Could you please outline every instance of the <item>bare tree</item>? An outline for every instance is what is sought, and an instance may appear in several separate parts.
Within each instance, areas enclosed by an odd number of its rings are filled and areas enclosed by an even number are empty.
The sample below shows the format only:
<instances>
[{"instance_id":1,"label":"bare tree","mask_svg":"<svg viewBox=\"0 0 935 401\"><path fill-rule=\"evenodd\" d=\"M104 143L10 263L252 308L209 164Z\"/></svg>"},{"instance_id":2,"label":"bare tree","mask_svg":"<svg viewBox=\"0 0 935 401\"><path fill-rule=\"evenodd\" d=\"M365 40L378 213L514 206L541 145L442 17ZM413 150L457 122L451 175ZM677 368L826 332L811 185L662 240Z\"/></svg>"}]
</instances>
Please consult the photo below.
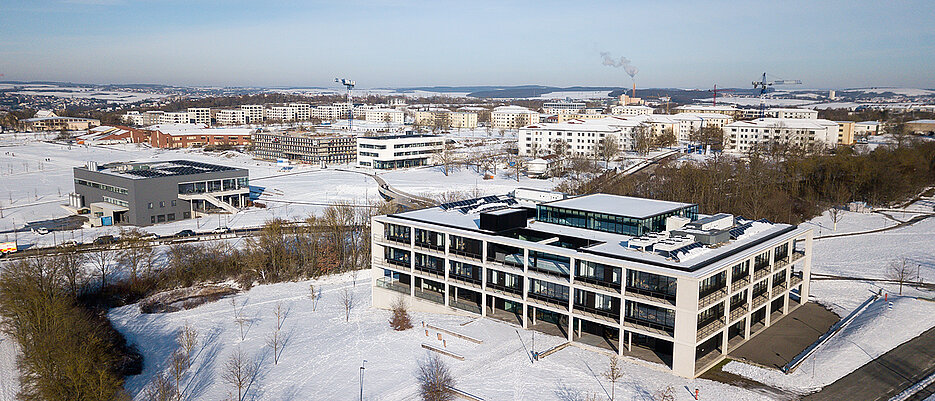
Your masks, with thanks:
<instances>
[{"instance_id":1,"label":"bare tree","mask_svg":"<svg viewBox=\"0 0 935 401\"><path fill-rule=\"evenodd\" d=\"M158 373L153 379L146 388L144 397L148 401L176 401L176 394L174 390L169 376L163 373Z\"/></svg>"},{"instance_id":2,"label":"bare tree","mask_svg":"<svg viewBox=\"0 0 935 401\"><path fill-rule=\"evenodd\" d=\"M433 353L420 362L417 374L417 379L420 385L420 394L423 401L451 401L455 399L456 395L452 389L455 383L449 368L445 362L441 360L440 356Z\"/></svg>"},{"instance_id":3,"label":"bare tree","mask_svg":"<svg viewBox=\"0 0 935 401\"><path fill-rule=\"evenodd\" d=\"M228 359L225 364L222 379L227 383L236 388L238 396L236 401L244 401L245 391L248 387L252 377L256 372L257 366L249 361L242 349L238 348Z\"/></svg>"},{"instance_id":4,"label":"bare tree","mask_svg":"<svg viewBox=\"0 0 935 401\"><path fill-rule=\"evenodd\" d=\"M178 332L176 338L177 342L184 351L187 356L191 359L194 348L198 345L198 331L194 326L187 322Z\"/></svg>"},{"instance_id":5,"label":"bare tree","mask_svg":"<svg viewBox=\"0 0 935 401\"><path fill-rule=\"evenodd\" d=\"M316 290L314 284L309 284L309 291L308 298L312 301L313 311L317 310L317 305L321 297L321 290L322 289L318 288L316 293Z\"/></svg>"},{"instance_id":6,"label":"bare tree","mask_svg":"<svg viewBox=\"0 0 935 401\"><path fill-rule=\"evenodd\" d=\"M615 385L617 381L622 378L623 375L620 369L617 356L613 355L610 359L609 363L608 370L604 372L604 376L611 384L611 395L610 400L614 401L615 395Z\"/></svg>"},{"instance_id":7,"label":"bare tree","mask_svg":"<svg viewBox=\"0 0 935 401\"><path fill-rule=\"evenodd\" d=\"M145 268L148 262L152 261L153 249L149 241L146 237L147 233L135 228L121 231L120 237L123 247L117 255L117 262L130 273L130 282L132 286L137 283L140 270Z\"/></svg>"},{"instance_id":8,"label":"bare tree","mask_svg":"<svg viewBox=\"0 0 935 401\"><path fill-rule=\"evenodd\" d=\"M231 304L233 308L234 318L234 322L238 325L240 332L241 341L245 340L245 327L248 322L249 324L249 319L244 316L243 311L243 306L239 307L234 299L231 299Z\"/></svg>"},{"instance_id":9,"label":"bare tree","mask_svg":"<svg viewBox=\"0 0 935 401\"><path fill-rule=\"evenodd\" d=\"M435 154L435 156L437 163L443 166L443 172L445 176L448 176L450 172L454 170L458 162L457 156L455 152L453 144L446 139L443 148Z\"/></svg>"},{"instance_id":10,"label":"bare tree","mask_svg":"<svg viewBox=\"0 0 935 401\"><path fill-rule=\"evenodd\" d=\"M832 206L829 210L829 216L833 224L833 231L836 231L836 227L838 222L843 218L844 212L843 208L836 206Z\"/></svg>"},{"instance_id":11,"label":"bare tree","mask_svg":"<svg viewBox=\"0 0 935 401\"><path fill-rule=\"evenodd\" d=\"M644 124L640 124L633 132L633 146L635 151L640 155L644 155L648 154L652 146L652 134L648 126Z\"/></svg>"},{"instance_id":12,"label":"bare tree","mask_svg":"<svg viewBox=\"0 0 935 401\"><path fill-rule=\"evenodd\" d=\"M101 248L90 252L90 258L100 277L101 287L102 292L106 285L106 276L112 272L113 266L114 253L109 249L105 248Z\"/></svg>"},{"instance_id":13,"label":"bare tree","mask_svg":"<svg viewBox=\"0 0 935 401\"><path fill-rule=\"evenodd\" d=\"M606 136L599 141L598 146L598 154L605 163L605 168L607 168L610 160L614 159L620 150L619 142L616 136L611 134Z\"/></svg>"},{"instance_id":14,"label":"bare tree","mask_svg":"<svg viewBox=\"0 0 935 401\"><path fill-rule=\"evenodd\" d=\"M353 292L347 288L345 288L342 293L342 303L345 309L346 321L349 321L349 315L354 306L355 301Z\"/></svg>"},{"instance_id":15,"label":"bare tree","mask_svg":"<svg viewBox=\"0 0 935 401\"><path fill-rule=\"evenodd\" d=\"M187 355L181 352L175 352L170 358L170 371L173 377L175 384L175 393L178 400L182 399L181 386L181 380L190 363L189 358Z\"/></svg>"},{"instance_id":16,"label":"bare tree","mask_svg":"<svg viewBox=\"0 0 935 401\"><path fill-rule=\"evenodd\" d=\"M653 401L675 401L675 389L671 386L667 386L667 387L656 392L653 396Z\"/></svg>"},{"instance_id":17,"label":"bare tree","mask_svg":"<svg viewBox=\"0 0 935 401\"><path fill-rule=\"evenodd\" d=\"M886 278L893 281L897 282L899 286L899 295L901 295L904 283L909 283L915 275L915 268L914 270L912 264L906 257L898 260L890 262L887 269Z\"/></svg>"},{"instance_id":18,"label":"bare tree","mask_svg":"<svg viewBox=\"0 0 935 401\"><path fill-rule=\"evenodd\" d=\"M58 258L58 262L61 266L63 275L68 291L72 296L77 297L83 292L88 280L88 276L85 270L85 263L88 259L86 255L78 252L76 247L70 246L63 250L61 254Z\"/></svg>"},{"instance_id":19,"label":"bare tree","mask_svg":"<svg viewBox=\"0 0 935 401\"><path fill-rule=\"evenodd\" d=\"M274 357L274 364L278 364L278 360L280 356L283 344L283 339L280 330L276 329L268 336L266 344L272 349Z\"/></svg>"}]
</instances>

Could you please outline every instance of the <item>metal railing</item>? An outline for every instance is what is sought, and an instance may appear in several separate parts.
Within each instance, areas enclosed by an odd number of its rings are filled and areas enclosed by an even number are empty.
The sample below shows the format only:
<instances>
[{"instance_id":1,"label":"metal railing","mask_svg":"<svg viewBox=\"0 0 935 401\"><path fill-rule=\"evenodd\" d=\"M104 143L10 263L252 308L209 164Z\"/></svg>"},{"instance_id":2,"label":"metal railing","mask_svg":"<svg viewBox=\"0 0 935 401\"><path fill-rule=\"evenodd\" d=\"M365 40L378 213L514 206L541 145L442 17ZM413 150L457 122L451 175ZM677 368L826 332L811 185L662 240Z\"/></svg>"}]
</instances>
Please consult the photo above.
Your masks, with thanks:
<instances>
[{"instance_id":1,"label":"metal railing","mask_svg":"<svg viewBox=\"0 0 935 401\"><path fill-rule=\"evenodd\" d=\"M511 287L489 282L487 282L487 289L491 291L513 296L518 298L522 298L523 291L522 288Z\"/></svg>"},{"instance_id":2,"label":"metal railing","mask_svg":"<svg viewBox=\"0 0 935 401\"><path fill-rule=\"evenodd\" d=\"M779 269L784 267L789 264L789 259L787 258L783 258L775 261L773 267L773 271L779 270Z\"/></svg>"},{"instance_id":3,"label":"metal railing","mask_svg":"<svg viewBox=\"0 0 935 401\"><path fill-rule=\"evenodd\" d=\"M741 288L744 287L750 283L750 277L751 276L747 275L739 279L734 279L734 280L731 284L731 292L736 291Z\"/></svg>"},{"instance_id":4,"label":"metal railing","mask_svg":"<svg viewBox=\"0 0 935 401\"><path fill-rule=\"evenodd\" d=\"M455 300L449 299L449 306L454 308L459 309L478 314L481 314L481 307L473 303L464 302L459 300Z\"/></svg>"},{"instance_id":5,"label":"metal railing","mask_svg":"<svg viewBox=\"0 0 935 401\"><path fill-rule=\"evenodd\" d=\"M725 325L723 316L722 316L706 324L697 330L696 340L700 340L705 337L716 332L724 327Z\"/></svg>"},{"instance_id":6,"label":"metal railing","mask_svg":"<svg viewBox=\"0 0 935 401\"><path fill-rule=\"evenodd\" d=\"M378 287L406 294L410 294L411 289L410 285L401 283L399 280L393 279L389 277L382 277L377 279L376 283Z\"/></svg>"},{"instance_id":7,"label":"metal railing","mask_svg":"<svg viewBox=\"0 0 935 401\"><path fill-rule=\"evenodd\" d=\"M449 280L461 283L477 288L481 288L482 280L478 279L468 276L449 273Z\"/></svg>"},{"instance_id":8,"label":"metal railing","mask_svg":"<svg viewBox=\"0 0 935 401\"><path fill-rule=\"evenodd\" d=\"M537 294L532 292L528 294L528 298L534 301L534 302L548 306L554 307L559 309L568 310L568 299L560 299L544 295Z\"/></svg>"},{"instance_id":9,"label":"metal railing","mask_svg":"<svg viewBox=\"0 0 935 401\"><path fill-rule=\"evenodd\" d=\"M620 312L596 308L584 305L575 304L573 307L573 312L583 315L599 319L616 323L619 323Z\"/></svg>"},{"instance_id":10,"label":"metal railing","mask_svg":"<svg viewBox=\"0 0 935 401\"><path fill-rule=\"evenodd\" d=\"M624 326L638 329L657 334L665 335L671 337L674 335L674 328L643 320L631 317L624 317Z\"/></svg>"},{"instance_id":11,"label":"metal railing","mask_svg":"<svg viewBox=\"0 0 935 401\"><path fill-rule=\"evenodd\" d=\"M765 303L766 303L769 298L769 294L764 292L763 294L756 296L752 299L752 303L754 309L755 308Z\"/></svg>"},{"instance_id":12,"label":"metal railing","mask_svg":"<svg viewBox=\"0 0 935 401\"><path fill-rule=\"evenodd\" d=\"M742 306L735 308L730 311L730 316L729 318L731 322L735 321L735 320L744 315L745 315L748 310L745 302Z\"/></svg>"},{"instance_id":13,"label":"metal railing","mask_svg":"<svg viewBox=\"0 0 935 401\"><path fill-rule=\"evenodd\" d=\"M422 290L417 288L414 292L415 296L419 298L435 302L444 305L444 298L443 294L437 292L431 291Z\"/></svg>"},{"instance_id":14,"label":"metal railing","mask_svg":"<svg viewBox=\"0 0 935 401\"><path fill-rule=\"evenodd\" d=\"M757 281L766 276L772 271L769 268L765 269L755 270L753 273L753 282Z\"/></svg>"},{"instance_id":15,"label":"metal railing","mask_svg":"<svg viewBox=\"0 0 935 401\"><path fill-rule=\"evenodd\" d=\"M789 263L793 263L805 256L805 253L796 251L791 253L789 259Z\"/></svg>"},{"instance_id":16,"label":"metal railing","mask_svg":"<svg viewBox=\"0 0 935 401\"><path fill-rule=\"evenodd\" d=\"M673 295L643 289L635 287L626 286L624 295L658 302L673 305L675 305L675 296Z\"/></svg>"},{"instance_id":17,"label":"metal railing","mask_svg":"<svg viewBox=\"0 0 935 401\"><path fill-rule=\"evenodd\" d=\"M419 273L437 278L444 279L444 269L437 269L425 266L415 265L415 271Z\"/></svg>"},{"instance_id":18,"label":"metal railing","mask_svg":"<svg viewBox=\"0 0 935 401\"><path fill-rule=\"evenodd\" d=\"M704 308L718 301L727 295L727 291L725 287L723 287L699 299L699 308Z\"/></svg>"},{"instance_id":19,"label":"metal railing","mask_svg":"<svg viewBox=\"0 0 935 401\"><path fill-rule=\"evenodd\" d=\"M620 293L621 291L621 283L612 283L585 276L577 276L577 274L574 278L575 283L580 283L585 286L606 290L609 290L613 292Z\"/></svg>"},{"instance_id":20,"label":"metal railing","mask_svg":"<svg viewBox=\"0 0 935 401\"><path fill-rule=\"evenodd\" d=\"M795 286L802 282L803 280L801 271L797 273L793 273L791 277L790 278L790 284L791 286Z\"/></svg>"}]
</instances>

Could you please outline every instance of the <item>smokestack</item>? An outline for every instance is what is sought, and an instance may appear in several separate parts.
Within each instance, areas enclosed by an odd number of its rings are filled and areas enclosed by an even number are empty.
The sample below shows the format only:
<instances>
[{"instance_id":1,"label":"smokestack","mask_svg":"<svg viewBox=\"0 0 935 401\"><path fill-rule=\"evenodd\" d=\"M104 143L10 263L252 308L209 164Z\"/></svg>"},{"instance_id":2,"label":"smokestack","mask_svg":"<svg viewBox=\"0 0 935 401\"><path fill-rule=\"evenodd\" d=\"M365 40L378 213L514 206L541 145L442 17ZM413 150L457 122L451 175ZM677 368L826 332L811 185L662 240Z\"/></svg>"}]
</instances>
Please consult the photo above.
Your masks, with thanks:
<instances>
[{"instance_id":1,"label":"smokestack","mask_svg":"<svg viewBox=\"0 0 935 401\"><path fill-rule=\"evenodd\" d=\"M633 87L631 93L631 99L634 99L635 97L635 79L633 82Z\"/></svg>"}]
</instances>

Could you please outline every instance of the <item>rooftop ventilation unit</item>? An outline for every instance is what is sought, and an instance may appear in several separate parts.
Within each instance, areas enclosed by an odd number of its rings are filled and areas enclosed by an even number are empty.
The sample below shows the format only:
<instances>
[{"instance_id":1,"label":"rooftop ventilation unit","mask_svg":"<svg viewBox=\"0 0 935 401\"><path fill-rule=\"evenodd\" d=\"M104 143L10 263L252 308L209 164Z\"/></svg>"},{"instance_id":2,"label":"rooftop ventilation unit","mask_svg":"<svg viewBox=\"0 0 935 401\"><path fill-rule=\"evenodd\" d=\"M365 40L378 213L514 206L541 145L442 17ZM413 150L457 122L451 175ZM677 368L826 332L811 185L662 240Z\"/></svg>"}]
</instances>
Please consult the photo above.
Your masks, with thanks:
<instances>
[{"instance_id":1,"label":"rooftop ventilation unit","mask_svg":"<svg viewBox=\"0 0 935 401\"><path fill-rule=\"evenodd\" d=\"M713 215L703 218L690 223L688 225L701 230L722 230L731 228L734 224L734 215L723 213Z\"/></svg>"},{"instance_id":2,"label":"rooftop ventilation unit","mask_svg":"<svg viewBox=\"0 0 935 401\"><path fill-rule=\"evenodd\" d=\"M655 244L670 237L668 232L655 232L653 233L649 233L640 237L630 239L628 242L628 247L642 250L646 250Z\"/></svg>"},{"instance_id":3,"label":"rooftop ventilation unit","mask_svg":"<svg viewBox=\"0 0 935 401\"><path fill-rule=\"evenodd\" d=\"M694 241L691 237L683 236L674 236L659 242L654 245L654 250L660 252L670 253L694 242Z\"/></svg>"}]
</instances>

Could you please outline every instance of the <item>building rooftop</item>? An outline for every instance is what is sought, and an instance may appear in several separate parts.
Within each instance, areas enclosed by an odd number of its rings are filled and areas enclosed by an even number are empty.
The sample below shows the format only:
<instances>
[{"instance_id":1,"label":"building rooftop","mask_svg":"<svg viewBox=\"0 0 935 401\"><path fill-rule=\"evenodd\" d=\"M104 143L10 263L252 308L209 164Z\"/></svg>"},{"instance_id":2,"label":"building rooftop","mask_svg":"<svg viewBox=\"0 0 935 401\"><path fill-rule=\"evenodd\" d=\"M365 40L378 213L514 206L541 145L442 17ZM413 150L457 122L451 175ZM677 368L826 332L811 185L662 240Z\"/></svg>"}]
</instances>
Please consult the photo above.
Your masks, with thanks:
<instances>
[{"instance_id":1,"label":"building rooftop","mask_svg":"<svg viewBox=\"0 0 935 401\"><path fill-rule=\"evenodd\" d=\"M592 194L542 204L544 205L563 208L637 218L646 218L692 206L693 204L623 196L604 194Z\"/></svg>"},{"instance_id":2,"label":"building rooftop","mask_svg":"<svg viewBox=\"0 0 935 401\"><path fill-rule=\"evenodd\" d=\"M650 268L669 269L703 275L714 262L737 255L744 257L757 250L753 246L781 235L796 235L809 231L792 225L772 223L765 220L751 221L740 218L732 219L733 224L729 230L730 236L727 241L708 246L689 237L677 237L672 230L653 233L641 237L544 222L530 219L525 226L500 232L489 231L480 228L480 213L502 214L524 208L535 208L535 203L515 200L508 204L509 196L490 196L440 206L388 215L389 221L396 220L403 225L407 221L439 226L492 236L492 241L513 246L548 247L558 253L571 251L596 257L629 261L642 264ZM538 204L628 216L650 217L692 204L601 194L596 194ZM532 240L528 238L549 238L558 237L564 245ZM713 221L730 215L701 216L696 222ZM683 227L680 231L708 234L694 225ZM639 244L648 241L650 246Z\"/></svg>"},{"instance_id":3,"label":"building rooftop","mask_svg":"<svg viewBox=\"0 0 935 401\"><path fill-rule=\"evenodd\" d=\"M101 173L135 179L141 179L199 174L224 171L235 171L239 170L247 173L246 169L238 168L185 160L172 160L168 161L128 163L121 162L104 164L96 167L96 171Z\"/></svg>"},{"instance_id":4,"label":"building rooftop","mask_svg":"<svg viewBox=\"0 0 935 401\"><path fill-rule=\"evenodd\" d=\"M382 140L406 139L415 138L437 138L441 139L443 136L428 134L408 134L404 135L394 135L374 136L360 137L357 139Z\"/></svg>"},{"instance_id":5,"label":"building rooftop","mask_svg":"<svg viewBox=\"0 0 935 401\"><path fill-rule=\"evenodd\" d=\"M807 119L785 118L759 118L749 121L736 121L725 126L726 127L741 127L745 126L752 127L779 127L795 129L822 129L828 126L839 126L836 122L824 119Z\"/></svg>"}]
</instances>

